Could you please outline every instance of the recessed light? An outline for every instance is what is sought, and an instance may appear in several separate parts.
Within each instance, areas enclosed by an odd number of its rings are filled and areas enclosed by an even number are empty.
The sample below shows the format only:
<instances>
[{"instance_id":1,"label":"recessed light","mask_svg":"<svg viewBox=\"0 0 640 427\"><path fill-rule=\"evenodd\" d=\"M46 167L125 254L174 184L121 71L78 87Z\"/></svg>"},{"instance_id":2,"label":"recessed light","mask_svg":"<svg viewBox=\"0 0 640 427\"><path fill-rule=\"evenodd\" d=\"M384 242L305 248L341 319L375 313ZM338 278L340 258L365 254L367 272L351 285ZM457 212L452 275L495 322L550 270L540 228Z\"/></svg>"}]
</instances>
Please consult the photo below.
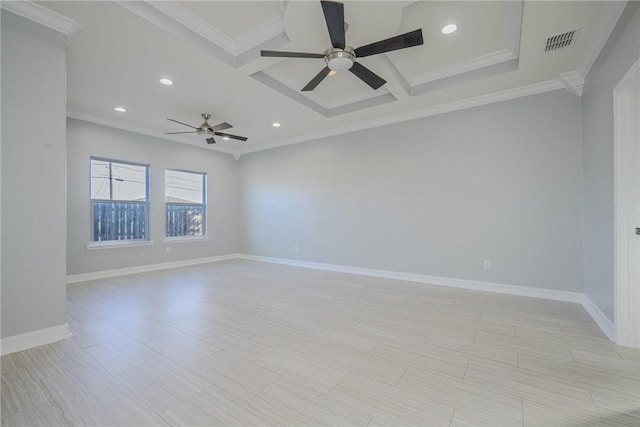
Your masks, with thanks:
<instances>
[{"instance_id":1,"label":"recessed light","mask_svg":"<svg viewBox=\"0 0 640 427\"><path fill-rule=\"evenodd\" d=\"M271 125L274 127L280 127L281 125L280 123L276 122L275 122Z\"/></svg>"},{"instance_id":2,"label":"recessed light","mask_svg":"<svg viewBox=\"0 0 640 427\"><path fill-rule=\"evenodd\" d=\"M332 76L336 74L337 72L335 70L331 70L328 74L330 76Z\"/></svg>"},{"instance_id":3,"label":"recessed light","mask_svg":"<svg viewBox=\"0 0 640 427\"><path fill-rule=\"evenodd\" d=\"M442 33L445 34L450 34L456 31L457 27L455 24L448 24L442 28Z\"/></svg>"},{"instance_id":4,"label":"recessed light","mask_svg":"<svg viewBox=\"0 0 640 427\"><path fill-rule=\"evenodd\" d=\"M117 106L113 108L115 111L124 113L125 112L127 111L126 108L125 108L121 106Z\"/></svg>"},{"instance_id":5,"label":"recessed light","mask_svg":"<svg viewBox=\"0 0 640 427\"><path fill-rule=\"evenodd\" d=\"M225 140L229 140L231 139L227 136L223 136L222 139Z\"/></svg>"},{"instance_id":6,"label":"recessed light","mask_svg":"<svg viewBox=\"0 0 640 427\"><path fill-rule=\"evenodd\" d=\"M160 78L159 81L161 84L166 85L168 86L173 85L173 81L167 78Z\"/></svg>"}]
</instances>

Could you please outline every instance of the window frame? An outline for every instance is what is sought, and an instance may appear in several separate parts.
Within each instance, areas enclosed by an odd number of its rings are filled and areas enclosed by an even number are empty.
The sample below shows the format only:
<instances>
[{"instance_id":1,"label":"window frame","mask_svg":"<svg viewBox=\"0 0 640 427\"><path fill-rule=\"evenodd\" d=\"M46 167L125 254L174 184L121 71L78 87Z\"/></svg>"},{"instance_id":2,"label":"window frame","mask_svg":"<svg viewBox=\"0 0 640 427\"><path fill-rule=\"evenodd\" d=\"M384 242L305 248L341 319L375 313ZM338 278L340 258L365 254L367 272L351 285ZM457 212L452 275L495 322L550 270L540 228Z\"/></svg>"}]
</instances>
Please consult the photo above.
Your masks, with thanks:
<instances>
[{"instance_id":1,"label":"window frame","mask_svg":"<svg viewBox=\"0 0 640 427\"><path fill-rule=\"evenodd\" d=\"M164 181L164 218L165 222L163 243L182 242L205 241L209 240L208 231L208 184L207 173L198 171L178 168L165 168ZM184 202L170 202L166 201L167 195L167 182L166 175L168 171L187 173L193 174L201 176L202 195L202 203ZM173 236L168 236L168 219L167 210L169 205L184 206L193 206L202 208L202 235L197 235Z\"/></svg>"},{"instance_id":2,"label":"window frame","mask_svg":"<svg viewBox=\"0 0 640 427\"><path fill-rule=\"evenodd\" d=\"M90 156L89 167L89 177L90 231L90 243L86 246L89 250L115 247L130 246L144 246L153 244L150 234L150 221L151 217L150 213L151 195L150 187L151 169L150 164L97 156ZM144 167L145 171L145 198L144 202L118 199L93 199L92 194L91 180L92 178L92 161L99 161L140 167ZM94 203L121 203L143 205L145 214L144 238L125 239L115 240L94 240L95 233L94 208Z\"/></svg>"}]
</instances>

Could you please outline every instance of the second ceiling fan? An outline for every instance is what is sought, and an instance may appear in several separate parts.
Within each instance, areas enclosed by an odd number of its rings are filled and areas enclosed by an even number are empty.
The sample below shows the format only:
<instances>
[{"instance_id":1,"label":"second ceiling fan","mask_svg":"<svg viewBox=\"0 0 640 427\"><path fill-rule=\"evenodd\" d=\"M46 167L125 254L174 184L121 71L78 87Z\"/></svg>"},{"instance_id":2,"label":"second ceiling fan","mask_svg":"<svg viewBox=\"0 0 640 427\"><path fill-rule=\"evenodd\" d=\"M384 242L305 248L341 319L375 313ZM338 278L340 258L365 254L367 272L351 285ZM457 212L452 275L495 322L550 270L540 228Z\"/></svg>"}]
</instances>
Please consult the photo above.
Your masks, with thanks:
<instances>
[{"instance_id":1,"label":"second ceiling fan","mask_svg":"<svg viewBox=\"0 0 640 427\"><path fill-rule=\"evenodd\" d=\"M307 58L323 58L327 64L301 91L310 91L316 88L321 81L333 71L349 70L373 89L377 89L387 82L382 78L355 60L359 58L420 45L423 44L422 30L420 29L356 48L346 46L345 37L344 4L338 2L321 0L321 3L331 42L332 47L321 54L297 52L288 52L261 50L262 57Z\"/></svg>"},{"instance_id":2,"label":"second ceiling fan","mask_svg":"<svg viewBox=\"0 0 640 427\"><path fill-rule=\"evenodd\" d=\"M210 136L206 140L208 144L215 144L216 142L213 137L214 135L223 137L221 139L227 140L232 139L242 141L246 141L248 138L241 136L220 132L221 131L233 127L233 126L226 122L225 122L212 126L207 122L211 117L211 115L207 113L202 113L201 115L204 120L204 123L198 127L187 124L171 118L167 118L167 120L192 128L195 131L171 132L166 132L165 135L176 134L184 134L195 133L199 135L204 134Z\"/></svg>"}]
</instances>

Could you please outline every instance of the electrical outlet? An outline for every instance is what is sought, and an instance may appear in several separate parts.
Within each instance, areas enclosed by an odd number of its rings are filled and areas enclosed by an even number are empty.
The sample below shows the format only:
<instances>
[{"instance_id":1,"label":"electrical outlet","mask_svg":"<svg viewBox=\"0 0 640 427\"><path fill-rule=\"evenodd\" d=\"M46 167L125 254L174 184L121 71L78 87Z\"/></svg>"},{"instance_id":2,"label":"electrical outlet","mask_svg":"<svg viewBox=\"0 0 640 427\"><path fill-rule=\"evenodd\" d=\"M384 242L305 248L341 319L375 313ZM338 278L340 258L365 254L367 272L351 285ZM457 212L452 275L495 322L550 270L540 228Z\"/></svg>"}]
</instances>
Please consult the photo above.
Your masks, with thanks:
<instances>
[{"instance_id":1,"label":"electrical outlet","mask_svg":"<svg viewBox=\"0 0 640 427\"><path fill-rule=\"evenodd\" d=\"M491 270L492 266L491 264L491 260L484 260L483 264L484 270Z\"/></svg>"},{"instance_id":2,"label":"electrical outlet","mask_svg":"<svg viewBox=\"0 0 640 427\"><path fill-rule=\"evenodd\" d=\"M168 246L166 248L166 253L169 254L171 253L171 248L172 247Z\"/></svg>"}]
</instances>

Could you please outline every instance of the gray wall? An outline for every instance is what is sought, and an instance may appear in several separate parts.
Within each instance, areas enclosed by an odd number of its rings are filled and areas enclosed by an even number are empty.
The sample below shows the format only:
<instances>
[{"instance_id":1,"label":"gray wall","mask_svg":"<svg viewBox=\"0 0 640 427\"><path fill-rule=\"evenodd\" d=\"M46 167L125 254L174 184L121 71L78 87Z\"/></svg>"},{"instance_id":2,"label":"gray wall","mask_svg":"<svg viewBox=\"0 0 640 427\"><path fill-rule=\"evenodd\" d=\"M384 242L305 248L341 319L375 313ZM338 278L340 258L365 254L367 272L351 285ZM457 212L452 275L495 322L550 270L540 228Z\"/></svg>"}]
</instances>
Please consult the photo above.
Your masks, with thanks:
<instances>
[{"instance_id":1,"label":"gray wall","mask_svg":"<svg viewBox=\"0 0 640 427\"><path fill-rule=\"evenodd\" d=\"M71 119L68 122L68 264L67 274L71 275L221 255L238 252L239 231L238 191L236 173L236 161L229 155L205 149ZM90 241L90 156L150 164L150 238L155 241L153 246L108 249L88 251L86 246ZM165 232L164 187L164 169L181 169L207 173L208 187L208 203L207 212L209 241L178 243L167 245L162 243ZM167 255L165 248L171 245L171 253Z\"/></svg>"},{"instance_id":2,"label":"gray wall","mask_svg":"<svg viewBox=\"0 0 640 427\"><path fill-rule=\"evenodd\" d=\"M2 144L1 187L2 208L1 337L5 337L64 324L66 320L66 254L64 250L66 239L65 165L66 149L66 41L64 35L2 10L1 27L1 76L2 108L1 131Z\"/></svg>"},{"instance_id":3,"label":"gray wall","mask_svg":"<svg viewBox=\"0 0 640 427\"><path fill-rule=\"evenodd\" d=\"M584 207L585 277L584 292L612 322L614 315L614 167L613 89L640 56L640 9L637 2L630 2L612 35L587 77L584 88L582 101L584 145Z\"/></svg>"},{"instance_id":4,"label":"gray wall","mask_svg":"<svg viewBox=\"0 0 640 427\"><path fill-rule=\"evenodd\" d=\"M543 288L581 292L583 283L581 110L579 98L564 91L558 91L453 113L378 128L243 156L239 162L244 220L243 251L251 254ZM492 260L493 270L483 271L484 259Z\"/></svg>"}]
</instances>

